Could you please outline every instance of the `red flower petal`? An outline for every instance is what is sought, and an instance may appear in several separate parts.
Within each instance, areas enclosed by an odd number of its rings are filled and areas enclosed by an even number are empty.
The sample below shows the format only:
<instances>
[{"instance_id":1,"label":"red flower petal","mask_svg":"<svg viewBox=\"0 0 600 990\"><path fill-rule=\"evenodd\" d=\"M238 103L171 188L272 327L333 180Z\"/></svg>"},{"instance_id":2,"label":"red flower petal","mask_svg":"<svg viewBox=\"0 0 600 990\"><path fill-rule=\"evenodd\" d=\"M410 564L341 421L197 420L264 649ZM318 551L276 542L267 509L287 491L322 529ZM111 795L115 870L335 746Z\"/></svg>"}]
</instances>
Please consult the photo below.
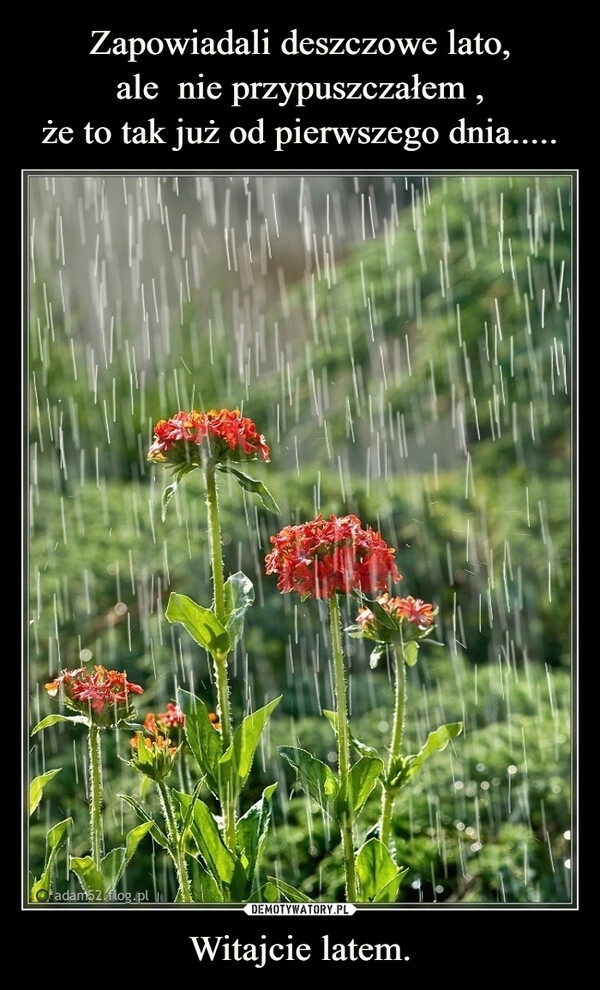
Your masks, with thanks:
<instances>
[{"instance_id":1,"label":"red flower petal","mask_svg":"<svg viewBox=\"0 0 600 990\"><path fill-rule=\"evenodd\" d=\"M275 548L266 556L266 574L277 573L279 577L277 587L282 592L297 591L300 595L318 598L331 598L337 592L348 594L356 590L372 593L387 588L389 580L400 581L401 577L394 561L394 550L389 548L379 533L369 528L365 530L356 516L337 517L333 514L327 521L320 515L314 520L300 525L284 527L278 534L269 539Z\"/></svg>"}]
</instances>

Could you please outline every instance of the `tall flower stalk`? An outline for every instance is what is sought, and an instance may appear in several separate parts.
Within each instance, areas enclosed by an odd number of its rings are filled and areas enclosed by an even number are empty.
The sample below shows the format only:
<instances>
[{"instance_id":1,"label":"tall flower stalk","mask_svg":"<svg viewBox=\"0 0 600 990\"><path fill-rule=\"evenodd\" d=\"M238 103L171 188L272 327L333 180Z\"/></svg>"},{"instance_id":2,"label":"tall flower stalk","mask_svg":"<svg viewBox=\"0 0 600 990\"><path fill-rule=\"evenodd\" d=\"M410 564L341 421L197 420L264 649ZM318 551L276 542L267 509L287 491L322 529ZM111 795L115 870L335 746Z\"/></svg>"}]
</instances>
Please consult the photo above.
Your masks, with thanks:
<instances>
[{"instance_id":1,"label":"tall flower stalk","mask_svg":"<svg viewBox=\"0 0 600 990\"><path fill-rule=\"evenodd\" d=\"M323 518L321 514L314 520L304 524L286 527L270 540L274 548L266 557L266 572L279 574L277 588L283 592L295 591L305 598L327 599L332 649L332 665L336 712L331 713L337 744L337 777L333 777L329 768L304 750L284 747L279 750L296 771L303 787L338 824L343 850L346 900L352 903L360 899L357 876L357 861L355 853L355 825L357 817L383 768L383 763L378 757L363 756L355 764L351 763L351 737L347 699L346 674L342 643L339 595L374 593L387 587L390 580L398 582L401 578L394 560L394 550L389 548L379 533L369 528L364 530L357 516Z\"/></svg>"},{"instance_id":2,"label":"tall flower stalk","mask_svg":"<svg viewBox=\"0 0 600 990\"><path fill-rule=\"evenodd\" d=\"M93 723L89 726L88 735L89 780L90 824L90 839L91 855L95 865L99 870L103 851L103 834L101 809L102 803L102 763L100 727Z\"/></svg>"},{"instance_id":3,"label":"tall flower stalk","mask_svg":"<svg viewBox=\"0 0 600 990\"><path fill-rule=\"evenodd\" d=\"M451 738L459 734L463 723L451 723L440 727L429 735L425 746L416 754L405 755L403 751L407 696L406 667L416 665L421 641L430 635L433 630L438 609L431 604L412 597L391 597L386 593L374 601L359 608L354 625L347 628L350 635L372 641L376 644L371 654L370 664L372 669L377 667L380 657L387 653L391 655L394 673L394 712L386 768L381 780L382 788L381 808L378 829L380 839L387 848L392 849L392 815L398 793L420 767L423 761L435 751L444 749Z\"/></svg>"},{"instance_id":4,"label":"tall flower stalk","mask_svg":"<svg viewBox=\"0 0 600 990\"><path fill-rule=\"evenodd\" d=\"M257 833L250 837L248 819L238 819L239 796L247 778L262 729L279 698L246 717L237 729L233 725L228 659L242 637L245 614L254 601L254 589L249 579L240 571L225 578L217 480L219 472L231 475L245 491L258 496L266 509L275 512L279 509L265 486L240 470L240 465L260 459L269 462L270 449L252 421L236 410L180 411L168 420L161 420L154 426L154 436L147 458L172 470L175 481L165 488L162 501L164 522L167 506L183 477L193 470L200 470L204 481L209 553L213 598L209 609L176 592L170 595L165 617L172 622L179 622L211 658L217 695L216 717L200 699L181 690L179 699L186 716L186 737L202 778L220 804L221 816L208 816L208 810L196 794L176 793L183 834L189 833L195 841L202 869L198 884L213 900L242 900L252 892L269 813L268 800L275 785L262 796L266 807L254 811L251 828ZM249 858L244 848L249 843L256 853ZM238 836L238 821L244 837Z\"/></svg>"},{"instance_id":5,"label":"tall flower stalk","mask_svg":"<svg viewBox=\"0 0 600 990\"><path fill-rule=\"evenodd\" d=\"M149 823L138 826L127 835L127 847L113 850L105 856L102 808L103 796L102 736L104 730L127 724L137 715L133 700L134 695L144 693L140 686L127 680L126 674L97 664L90 673L84 667L73 670L64 670L52 681L44 685L51 699L59 696L66 708L77 713L71 716L59 714L49 715L34 727L32 735L59 722L67 722L86 725L89 768L89 821L90 855L85 857L70 857L70 869L78 878L84 890L94 899L104 900L114 889L139 842L150 828Z\"/></svg>"},{"instance_id":6,"label":"tall flower stalk","mask_svg":"<svg viewBox=\"0 0 600 990\"><path fill-rule=\"evenodd\" d=\"M173 862L178 884L178 899L183 903L192 903L193 897L185 850L185 834L181 827L173 795L166 781L172 771L183 744L183 728L185 724L185 716L179 706L170 702L165 713L148 713L141 729L130 739L134 754L128 765L155 782L158 793L159 802L165 823L164 844Z\"/></svg>"},{"instance_id":7,"label":"tall flower stalk","mask_svg":"<svg viewBox=\"0 0 600 990\"><path fill-rule=\"evenodd\" d=\"M391 648L394 668L395 698L392 728L387 766L387 780L391 778L394 762L402 752L402 745L405 722L405 712L407 696L406 683L406 668L403 647ZM394 795L392 789L383 785L381 811L379 826L379 837L386 846L390 845L392 814L394 803Z\"/></svg>"},{"instance_id":8,"label":"tall flower stalk","mask_svg":"<svg viewBox=\"0 0 600 990\"><path fill-rule=\"evenodd\" d=\"M209 548L213 583L213 604L215 617L220 624L225 627L227 622L225 599L225 586L221 531L215 466L210 459L206 461L204 469L208 515ZM232 720L228 671L227 654L224 650L215 649L212 655L217 689L217 705L223 749L226 753L232 741ZM222 795L225 842L231 850L235 850L235 832L236 802L232 798L232 790L225 781Z\"/></svg>"},{"instance_id":9,"label":"tall flower stalk","mask_svg":"<svg viewBox=\"0 0 600 990\"><path fill-rule=\"evenodd\" d=\"M333 677L336 707L336 725L337 761L340 781L349 780L350 768L350 731L345 668L341 636L341 619L338 598L334 593L328 601L332 648ZM345 868L346 899L351 903L357 900L356 874L354 859L354 824L350 814L342 814L340 822L340 829L343 848Z\"/></svg>"}]
</instances>

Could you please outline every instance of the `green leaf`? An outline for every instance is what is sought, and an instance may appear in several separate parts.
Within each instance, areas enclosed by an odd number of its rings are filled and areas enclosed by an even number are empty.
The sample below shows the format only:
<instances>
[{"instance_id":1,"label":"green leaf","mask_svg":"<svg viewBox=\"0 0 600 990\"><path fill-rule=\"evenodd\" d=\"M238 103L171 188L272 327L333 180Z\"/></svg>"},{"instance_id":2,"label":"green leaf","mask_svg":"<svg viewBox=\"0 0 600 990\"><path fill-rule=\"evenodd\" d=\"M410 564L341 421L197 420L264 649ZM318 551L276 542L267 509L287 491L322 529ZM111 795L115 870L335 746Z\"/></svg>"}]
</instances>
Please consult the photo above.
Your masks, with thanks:
<instances>
[{"instance_id":1,"label":"green leaf","mask_svg":"<svg viewBox=\"0 0 600 990\"><path fill-rule=\"evenodd\" d=\"M141 732L137 738L136 749L137 756L136 758L138 763L143 766L153 766L154 760L151 751L146 745L144 736Z\"/></svg>"},{"instance_id":2,"label":"green leaf","mask_svg":"<svg viewBox=\"0 0 600 990\"><path fill-rule=\"evenodd\" d=\"M419 628L417 635L419 640L419 645L425 638L429 638L436 628L434 624L426 629ZM430 639L430 645L434 645L443 646L444 644L436 640Z\"/></svg>"},{"instance_id":3,"label":"green leaf","mask_svg":"<svg viewBox=\"0 0 600 990\"><path fill-rule=\"evenodd\" d=\"M134 854L139 844L148 832L151 832L154 822L144 822L134 827L126 834L125 859L125 866L127 866Z\"/></svg>"},{"instance_id":4,"label":"green leaf","mask_svg":"<svg viewBox=\"0 0 600 990\"><path fill-rule=\"evenodd\" d=\"M373 613L378 622L384 627L391 631L398 632L399 628L399 622L386 611L375 599L366 603L368 607Z\"/></svg>"},{"instance_id":5,"label":"green leaf","mask_svg":"<svg viewBox=\"0 0 600 990\"><path fill-rule=\"evenodd\" d=\"M171 592L165 615L170 622L180 622L196 642L213 656L227 656L232 647L228 632L221 624L212 610L200 606L187 596Z\"/></svg>"},{"instance_id":6,"label":"green leaf","mask_svg":"<svg viewBox=\"0 0 600 990\"><path fill-rule=\"evenodd\" d=\"M196 469L198 465L192 462L188 462L174 468L175 480L163 490L161 501L161 521L164 522L166 517L167 505L175 494L182 479L191 471Z\"/></svg>"},{"instance_id":7,"label":"green leaf","mask_svg":"<svg viewBox=\"0 0 600 990\"><path fill-rule=\"evenodd\" d=\"M195 859L190 862L190 869L192 892L192 896L195 903L205 904L208 903L221 903L223 899L222 892L212 875L206 869L202 863Z\"/></svg>"},{"instance_id":8,"label":"green leaf","mask_svg":"<svg viewBox=\"0 0 600 990\"><path fill-rule=\"evenodd\" d=\"M251 896L255 883L257 870L267 833L271 815L271 807L270 800L278 784L273 784L264 789L262 796L239 820L236 825L236 846L239 853L246 861L246 872L247 882L246 889L242 894L242 899L246 900Z\"/></svg>"},{"instance_id":9,"label":"green leaf","mask_svg":"<svg viewBox=\"0 0 600 990\"><path fill-rule=\"evenodd\" d=\"M207 785L215 797L219 797L220 768L219 763L222 755L221 738L210 720L208 710L203 701L187 691L179 691L178 696L178 701L186 717L185 726L185 735L195 760L201 773L205 777Z\"/></svg>"},{"instance_id":10,"label":"green leaf","mask_svg":"<svg viewBox=\"0 0 600 990\"><path fill-rule=\"evenodd\" d=\"M167 486L163 491L161 499L161 521L164 522L166 518L166 514L168 503L175 494L178 487L178 482L176 481Z\"/></svg>"},{"instance_id":11,"label":"green leaf","mask_svg":"<svg viewBox=\"0 0 600 990\"><path fill-rule=\"evenodd\" d=\"M104 899L115 888L124 870L126 861L126 850L122 847L116 847L108 852L101 861L100 868L103 883Z\"/></svg>"},{"instance_id":12,"label":"green leaf","mask_svg":"<svg viewBox=\"0 0 600 990\"><path fill-rule=\"evenodd\" d=\"M50 852L55 853L67 839L69 831L73 823L73 819L69 818L48 829L46 838L47 848Z\"/></svg>"},{"instance_id":13,"label":"green leaf","mask_svg":"<svg viewBox=\"0 0 600 990\"><path fill-rule=\"evenodd\" d=\"M49 874L45 872L39 880L34 880L30 890L30 903L45 903L49 900L49 896L51 892Z\"/></svg>"},{"instance_id":14,"label":"green leaf","mask_svg":"<svg viewBox=\"0 0 600 990\"><path fill-rule=\"evenodd\" d=\"M403 644L403 649L404 659L408 667L411 667L415 665L418 659L419 645L416 641L410 641Z\"/></svg>"},{"instance_id":15,"label":"green leaf","mask_svg":"<svg viewBox=\"0 0 600 990\"><path fill-rule=\"evenodd\" d=\"M260 709L245 717L235 733L233 742L221 758L222 764L232 761L234 772L232 783L234 790L231 800L238 795L250 771L256 748L265 725L270 715L283 696L279 696Z\"/></svg>"},{"instance_id":16,"label":"green leaf","mask_svg":"<svg viewBox=\"0 0 600 990\"><path fill-rule=\"evenodd\" d=\"M363 756L352 766L349 772L340 785L339 792L335 800L335 808L337 817L342 819L347 816L352 819L359 813L374 787L377 780L381 775L384 769L384 763L379 757Z\"/></svg>"},{"instance_id":17,"label":"green leaf","mask_svg":"<svg viewBox=\"0 0 600 990\"><path fill-rule=\"evenodd\" d=\"M236 865L236 857L223 843L219 829L211 812L205 803L182 792L172 791L180 806L183 816L193 804L190 826L190 831L198 850L214 880L222 887L231 883Z\"/></svg>"},{"instance_id":18,"label":"green leaf","mask_svg":"<svg viewBox=\"0 0 600 990\"><path fill-rule=\"evenodd\" d=\"M355 737L350 733L350 741L352 745L358 752L362 756L368 756L376 759L380 759L379 755L376 749L362 742Z\"/></svg>"},{"instance_id":19,"label":"green leaf","mask_svg":"<svg viewBox=\"0 0 600 990\"><path fill-rule=\"evenodd\" d=\"M393 860L387 847L379 838L371 838L365 842L356 855L356 871L359 884L360 896L360 901L372 903L379 902L392 903L396 900L401 879L408 872L408 868L399 868Z\"/></svg>"},{"instance_id":20,"label":"green leaf","mask_svg":"<svg viewBox=\"0 0 600 990\"><path fill-rule=\"evenodd\" d=\"M231 642L232 650L242 637L245 615L248 609L254 602L255 597L253 584L243 572L239 571L229 577L224 585L225 605L227 615L226 626Z\"/></svg>"},{"instance_id":21,"label":"green leaf","mask_svg":"<svg viewBox=\"0 0 600 990\"><path fill-rule=\"evenodd\" d=\"M148 823L149 827L148 830L154 840L164 849L168 849L169 843L167 837L154 820L136 800L127 795L118 793L117 797L133 808L144 823Z\"/></svg>"},{"instance_id":22,"label":"green leaf","mask_svg":"<svg viewBox=\"0 0 600 990\"><path fill-rule=\"evenodd\" d=\"M336 712L329 710L322 710L322 714L326 717L333 727L335 732L337 733L338 717Z\"/></svg>"},{"instance_id":23,"label":"green leaf","mask_svg":"<svg viewBox=\"0 0 600 990\"><path fill-rule=\"evenodd\" d=\"M55 724L63 722L69 722L73 724L82 724L89 727L90 723L89 719L85 716L81 715L70 716L66 716L59 714L50 714L43 719L31 730L31 736Z\"/></svg>"},{"instance_id":24,"label":"green leaf","mask_svg":"<svg viewBox=\"0 0 600 990\"><path fill-rule=\"evenodd\" d=\"M144 822L132 828L127 834L124 847L119 847L110 851L101 861L101 871L104 883L104 897L111 893L121 879L139 844L144 837L152 828L154 822Z\"/></svg>"},{"instance_id":25,"label":"green leaf","mask_svg":"<svg viewBox=\"0 0 600 990\"><path fill-rule=\"evenodd\" d=\"M429 734L424 745L416 755L410 755L404 759L404 765L399 782L400 787L413 776L420 768L424 762L436 752L444 750L452 738L458 736L464 727L462 722L444 724Z\"/></svg>"},{"instance_id":26,"label":"green leaf","mask_svg":"<svg viewBox=\"0 0 600 990\"><path fill-rule=\"evenodd\" d=\"M195 786L191 795L186 795L189 799L184 815L180 816L182 818L180 830L180 843L184 844L192 827L194 808L204 781L200 780ZM181 801L180 806L181 809Z\"/></svg>"},{"instance_id":27,"label":"green leaf","mask_svg":"<svg viewBox=\"0 0 600 990\"><path fill-rule=\"evenodd\" d=\"M395 903L397 899L399 887L403 879L409 872L409 867L403 867L398 869L398 874L378 891L374 898L374 902L379 903Z\"/></svg>"},{"instance_id":28,"label":"green leaf","mask_svg":"<svg viewBox=\"0 0 600 990\"><path fill-rule=\"evenodd\" d=\"M83 889L91 902L104 901L105 893L104 879L101 872L96 866L91 856L81 857L76 857L70 856L70 868L77 876Z\"/></svg>"},{"instance_id":29,"label":"green leaf","mask_svg":"<svg viewBox=\"0 0 600 990\"><path fill-rule=\"evenodd\" d=\"M361 595L361 602L363 606L368 608L372 613L381 626L397 633L400 627L399 621L389 614L381 605L378 601L369 599Z\"/></svg>"},{"instance_id":30,"label":"green leaf","mask_svg":"<svg viewBox=\"0 0 600 990\"><path fill-rule=\"evenodd\" d=\"M287 898L287 900L293 903L314 903L313 900L303 893L292 886L277 878L269 875L268 882Z\"/></svg>"},{"instance_id":31,"label":"green leaf","mask_svg":"<svg viewBox=\"0 0 600 990\"><path fill-rule=\"evenodd\" d=\"M126 835L126 846L113 849L103 858L98 869L90 856L78 858L70 857L70 867L77 876L90 901L104 901L117 885L141 840L151 829L153 822L144 822L134 828Z\"/></svg>"},{"instance_id":32,"label":"green leaf","mask_svg":"<svg viewBox=\"0 0 600 990\"><path fill-rule=\"evenodd\" d=\"M29 815L32 815L40 803L44 788L49 781L60 772L61 767L47 772L38 776L31 781L29 791Z\"/></svg>"},{"instance_id":33,"label":"green leaf","mask_svg":"<svg viewBox=\"0 0 600 990\"><path fill-rule=\"evenodd\" d=\"M52 869L58 852L67 840L69 831L73 823L73 818L68 818L49 829L46 836L46 859L43 873L40 879L34 882L31 889L30 896L31 901L35 903L44 903L48 900L52 884Z\"/></svg>"},{"instance_id":34,"label":"green leaf","mask_svg":"<svg viewBox=\"0 0 600 990\"><path fill-rule=\"evenodd\" d=\"M376 669L379 663L380 658L387 653L387 646L384 644L380 644L373 649L370 655L369 659L369 663L370 669Z\"/></svg>"},{"instance_id":35,"label":"green leaf","mask_svg":"<svg viewBox=\"0 0 600 990\"><path fill-rule=\"evenodd\" d=\"M304 790L328 815L333 816L333 802L338 792L338 781L331 769L307 751L293 747L279 747L279 752L295 770L299 781Z\"/></svg>"},{"instance_id":36,"label":"green leaf","mask_svg":"<svg viewBox=\"0 0 600 990\"><path fill-rule=\"evenodd\" d=\"M219 464L218 469L235 477L242 489L251 493L258 495L263 505L267 510L276 514L280 512L279 508L273 497L264 484L251 478L229 464Z\"/></svg>"}]
</instances>

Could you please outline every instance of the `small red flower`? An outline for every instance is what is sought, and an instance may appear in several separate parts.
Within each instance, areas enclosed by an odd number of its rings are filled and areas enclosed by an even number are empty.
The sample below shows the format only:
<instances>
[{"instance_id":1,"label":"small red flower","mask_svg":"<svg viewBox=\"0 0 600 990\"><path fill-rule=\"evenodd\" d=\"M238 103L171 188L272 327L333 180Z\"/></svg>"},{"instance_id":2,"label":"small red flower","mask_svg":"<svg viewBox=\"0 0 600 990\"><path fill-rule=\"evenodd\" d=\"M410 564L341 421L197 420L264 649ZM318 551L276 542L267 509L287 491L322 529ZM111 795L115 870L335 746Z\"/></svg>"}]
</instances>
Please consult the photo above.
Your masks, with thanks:
<instances>
[{"instance_id":1,"label":"small red flower","mask_svg":"<svg viewBox=\"0 0 600 990\"><path fill-rule=\"evenodd\" d=\"M152 711L146 715L143 724L145 730L153 735L158 735L159 731L156 720L156 716Z\"/></svg>"},{"instance_id":2,"label":"small red flower","mask_svg":"<svg viewBox=\"0 0 600 990\"><path fill-rule=\"evenodd\" d=\"M416 599L411 596L395 600L401 618L405 618L422 629L427 628L434 624L437 609L430 603L426 603L420 599Z\"/></svg>"},{"instance_id":3,"label":"small red flower","mask_svg":"<svg viewBox=\"0 0 600 990\"><path fill-rule=\"evenodd\" d=\"M167 705L167 710L163 713L159 713L156 717L157 721L168 728L183 728L185 724L185 714L177 704L170 702Z\"/></svg>"},{"instance_id":4,"label":"small red flower","mask_svg":"<svg viewBox=\"0 0 600 990\"><path fill-rule=\"evenodd\" d=\"M152 752L165 751L170 755L174 756L178 749L178 744L170 737L169 727L163 720L163 715L155 715L152 711L146 715L143 724L145 733L137 732L130 740L131 745L134 749L138 749L138 741L142 736L146 748ZM170 704L174 709L179 707Z\"/></svg>"},{"instance_id":5,"label":"small red flower","mask_svg":"<svg viewBox=\"0 0 600 990\"><path fill-rule=\"evenodd\" d=\"M143 726L148 735L144 736L147 748L151 748L154 741L160 747L164 747L168 743L175 753L178 743L183 739L181 730L185 727L185 714L177 704L168 702L166 712L156 714L152 712L148 713L144 719ZM138 733L131 740L132 746L137 746Z\"/></svg>"},{"instance_id":6,"label":"small red flower","mask_svg":"<svg viewBox=\"0 0 600 990\"><path fill-rule=\"evenodd\" d=\"M78 675L79 675L85 671L84 667L70 671L64 670L52 681L45 684L45 688L49 696L53 698L57 695L61 686L66 683L69 684L75 681Z\"/></svg>"},{"instance_id":7,"label":"small red flower","mask_svg":"<svg viewBox=\"0 0 600 990\"><path fill-rule=\"evenodd\" d=\"M372 640L378 643L408 642L421 640L431 632L439 608L414 597L391 597L386 593L374 600L381 607L390 621L373 609L367 606L359 608L354 625L347 630L351 635Z\"/></svg>"},{"instance_id":8,"label":"small red flower","mask_svg":"<svg viewBox=\"0 0 600 990\"><path fill-rule=\"evenodd\" d=\"M315 520L303 524L285 527L280 533L269 538L275 549L266 556L266 574L277 573L279 577L277 587L281 592L297 591L302 597L331 598L335 593L349 594L355 591L374 593L386 588L389 580L400 581L401 577L394 560L394 550L389 548L379 533L369 528L365 530L356 516L337 517L333 514L326 521L320 513Z\"/></svg>"},{"instance_id":9,"label":"small red flower","mask_svg":"<svg viewBox=\"0 0 600 990\"><path fill-rule=\"evenodd\" d=\"M241 415L240 411L223 409L219 411L213 409L207 412L193 410L189 412L180 411L168 420L161 420L154 426L154 440L149 449L147 459L153 461L166 462L175 467L187 464L201 466L200 448L204 446L208 455L216 461L229 460L254 459L260 456L267 463L270 459L270 450L263 436L259 434L253 421Z\"/></svg>"},{"instance_id":10,"label":"small red flower","mask_svg":"<svg viewBox=\"0 0 600 990\"><path fill-rule=\"evenodd\" d=\"M70 671L64 670L52 681L44 685L50 697L55 697L61 688L67 706L82 713L95 715L94 721L103 724L115 724L120 720L133 714L130 695L143 693L143 688L127 680L125 673L107 669L101 665L96 665L91 673L85 673L85 667Z\"/></svg>"}]
</instances>

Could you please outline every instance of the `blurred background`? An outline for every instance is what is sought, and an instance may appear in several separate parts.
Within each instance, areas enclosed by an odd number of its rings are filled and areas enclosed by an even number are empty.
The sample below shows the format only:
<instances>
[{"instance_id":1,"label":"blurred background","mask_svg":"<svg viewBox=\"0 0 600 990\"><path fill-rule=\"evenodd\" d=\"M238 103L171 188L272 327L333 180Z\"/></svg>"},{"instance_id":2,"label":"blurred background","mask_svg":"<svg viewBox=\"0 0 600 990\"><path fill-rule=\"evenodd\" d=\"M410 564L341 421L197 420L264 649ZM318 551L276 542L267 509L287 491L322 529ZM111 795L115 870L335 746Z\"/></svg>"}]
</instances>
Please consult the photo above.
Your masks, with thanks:
<instances>
[{"instance_id":1,"label":"blurred background","mask_svg":"<svg viewBox=\"0 0 600 990\"><path fill-rule=\"evenodd\" d=\"M573 178L567 175L72 175L30 175L27 188L28 374L28 697L32 724L56 709L43 688L61 669L96 663L121 670L145 689L139 712L163 710L181 686L216 706L207 655L163 614L171 590L208 606L212 600L201 474L186 477L162 522L159 501L169 475L145 459L155 422L182 409L239 408L254 421L271 448L271 463L250 466L280 505L277 517L223 476L220 487L226 572L243 570L255 585L256 599L231 665L236 719L283 693L251 776L251 792L278 780L264 869L322 900L337 900L344 885L336 837L298 787L276 749L298 744L334 765L336 739L321 709L332 707L327 618L318 603L280 594L263 568L271 534L321 513L356 514L394 547L403 581L396 591L440 605L434 644L423 644L417 666L409 670L407 742L414 753L439 723L463 719L464 731L402 794L393 817L398 860L410 868L400 899L417 902L526 903L569 902L572 896L572 597L572 360ZM86 752L76 727L57 725L27 742L30 777L61 766L28 826L28 871L40 876L47 828L71 814L76 822L70 853L87 852ZM346 637L352 726L357 736L383 750L390 731L393 697L389 670L369 668L367 647ZM105 747L107 843L114 846L135 822L117 794L139 784L119 757L129 758L129 737L112 733ZM122 882L163 902L174 897L168 865L147 836ZM67 891L73 880L62 863L54 880ZM355 619L352 604L344 603L346 625Z\"/></svg>"}]
</instances>

